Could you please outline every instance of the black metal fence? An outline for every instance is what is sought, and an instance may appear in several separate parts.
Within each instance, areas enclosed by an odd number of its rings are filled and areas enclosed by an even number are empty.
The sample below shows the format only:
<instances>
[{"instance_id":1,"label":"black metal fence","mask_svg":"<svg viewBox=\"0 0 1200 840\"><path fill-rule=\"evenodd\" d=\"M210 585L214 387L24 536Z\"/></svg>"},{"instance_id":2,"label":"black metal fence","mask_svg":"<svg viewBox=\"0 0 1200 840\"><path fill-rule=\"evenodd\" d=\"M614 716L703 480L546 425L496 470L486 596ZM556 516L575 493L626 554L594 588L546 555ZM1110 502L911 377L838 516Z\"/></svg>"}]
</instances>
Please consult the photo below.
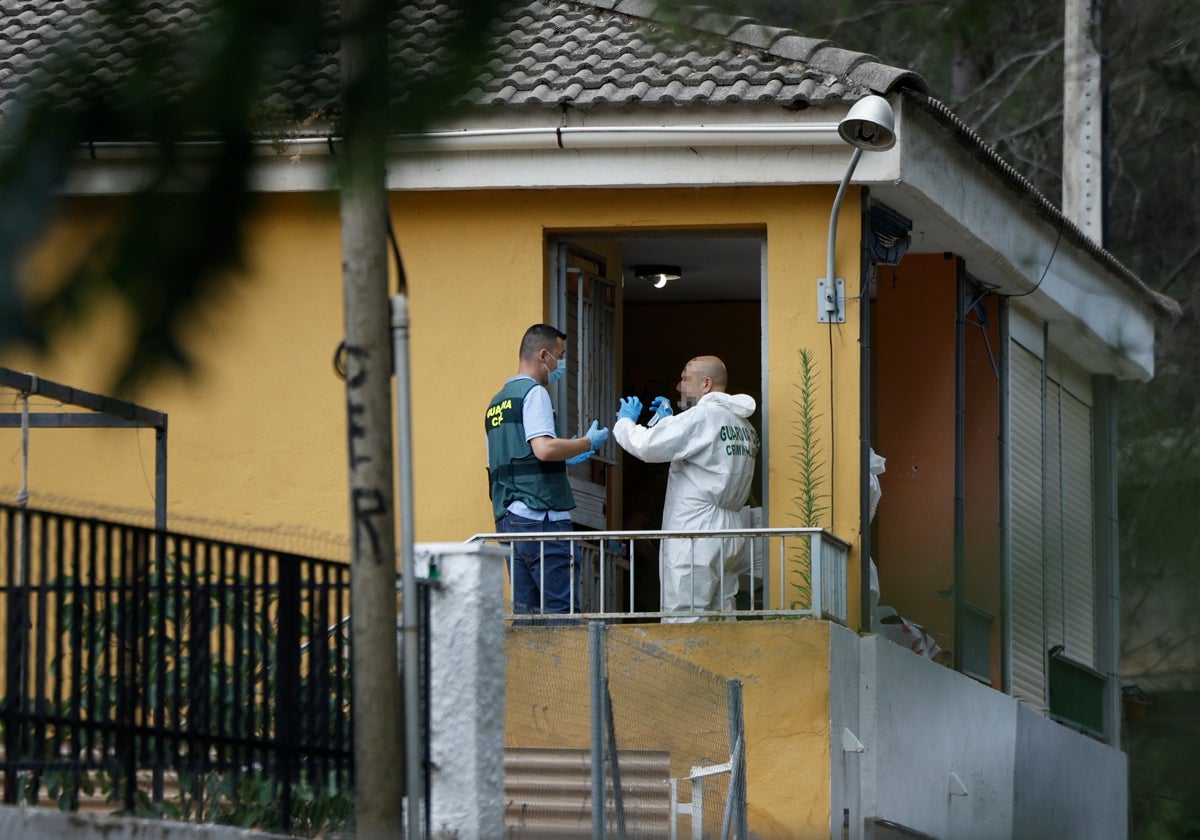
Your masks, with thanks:
<instances>
[{"instance_id":1,"label":"black metal fence","mask_svg":"<svg viewBox=\"0 0 1200 840\"><path fill-rule=\"evenodd\" d=\"M5 676L0 703L0 771L6 803L54 801L67 810L97 800L112 810L301 832L344 828L352 818L352 739L350 710L349 567L341 563L91 519L0 505L0 658Z\"/></svg>"}]
</instances>

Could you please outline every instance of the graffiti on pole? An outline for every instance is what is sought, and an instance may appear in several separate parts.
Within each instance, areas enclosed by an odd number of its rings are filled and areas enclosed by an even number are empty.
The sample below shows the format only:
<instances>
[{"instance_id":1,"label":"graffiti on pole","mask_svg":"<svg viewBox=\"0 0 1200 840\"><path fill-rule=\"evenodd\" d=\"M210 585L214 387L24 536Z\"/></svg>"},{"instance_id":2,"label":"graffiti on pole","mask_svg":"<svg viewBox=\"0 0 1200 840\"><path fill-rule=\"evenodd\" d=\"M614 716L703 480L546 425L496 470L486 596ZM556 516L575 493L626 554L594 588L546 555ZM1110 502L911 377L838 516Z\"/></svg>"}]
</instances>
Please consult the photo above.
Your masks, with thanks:
<instances>
[{"instance_id":1,"label":"graffiti on pole","mask_svg":"<svg viewBox=\"0 0 1200 840\"><path fill-rule=\"evenodd\" d=\"M353 519L355 524L355 540L357 544L360 533L365 533L371 544L371 557L378 564L383 561L383 552L380 542L380 535L375 523L377 518L386 517L387 511L386 499L380 489L356 488L352 490Z\"/></svg>"},{"instance_id":2,"label":"graffiti on pole","mask_svg":"<svg viewBox=\"0 0 1200 840\"><path fill-rule=\"evenodd\" d=\"M381 488L362 481L358 468L371 463L371 448L368 437L366 406L362 398L362 390L367 381L369 351L346 343L345 351L349 460L351 472L351 493L354 546L358 546L363 535L369 541L371 558L378 565L386 558L381 536L389 513L387 496Z\"/></svg>"}]
</instances>

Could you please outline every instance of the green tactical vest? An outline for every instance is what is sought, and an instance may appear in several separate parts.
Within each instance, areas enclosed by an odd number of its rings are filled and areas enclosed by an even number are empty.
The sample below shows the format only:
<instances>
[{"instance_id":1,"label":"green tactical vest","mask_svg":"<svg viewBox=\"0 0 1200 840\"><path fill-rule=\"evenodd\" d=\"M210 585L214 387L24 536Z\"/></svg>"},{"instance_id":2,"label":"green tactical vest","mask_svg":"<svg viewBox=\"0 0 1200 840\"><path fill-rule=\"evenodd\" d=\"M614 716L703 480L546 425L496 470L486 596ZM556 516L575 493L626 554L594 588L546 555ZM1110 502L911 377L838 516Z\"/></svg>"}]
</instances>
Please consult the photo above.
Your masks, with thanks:
<instances>
[{"instance_id":1,"label":"green tactical vest","mask_svg":"<svg viewBox=\"0 0 1200 840\"><path fill-rule=\"evenodd\" d=\"M566 511L576 507L568 481L565 461L544 462L537 459L525 437L523 418L523 402L526 395L537 383L530 379L522 378L508 383L492 400L485 415L485 431L487 436L489 459L489 487L495 518L499 520L513 501L520 500L536 511Z\"/></svg>"}]
</instances>

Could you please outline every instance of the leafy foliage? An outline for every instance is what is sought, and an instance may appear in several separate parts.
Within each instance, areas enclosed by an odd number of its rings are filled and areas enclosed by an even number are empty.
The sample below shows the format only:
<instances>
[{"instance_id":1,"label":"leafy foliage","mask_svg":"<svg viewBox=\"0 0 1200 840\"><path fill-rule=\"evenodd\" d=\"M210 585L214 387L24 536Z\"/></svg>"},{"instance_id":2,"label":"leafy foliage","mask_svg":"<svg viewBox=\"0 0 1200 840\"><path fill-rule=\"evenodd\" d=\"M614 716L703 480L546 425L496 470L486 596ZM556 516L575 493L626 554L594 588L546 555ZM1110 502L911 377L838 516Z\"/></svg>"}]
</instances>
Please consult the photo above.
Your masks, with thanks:
<instances>
[{"instance_id":1,"label":"leafy foliage","mask_svg":"<svg viewBox=\"0 0 1200 840\"><path fill-rule=\"evenodd\" d=\"M798 351L801 372L799 381L794 384L799 396L793 401L799 414L794 433L797 442L792 444L794 471L792 479L796 486L796 493L792 498L791 517L797 520L801 527L818 527L827 510L828 495L821 492L825 480L817 422L821 416L816 410L816 364L809 349L802 348ZM797 547L791 560L793 568L792 585L796 592L796 598L792 603L792 609L812 603L811 557L812 545L806 538Z\"/></svg>"}]
</instances>

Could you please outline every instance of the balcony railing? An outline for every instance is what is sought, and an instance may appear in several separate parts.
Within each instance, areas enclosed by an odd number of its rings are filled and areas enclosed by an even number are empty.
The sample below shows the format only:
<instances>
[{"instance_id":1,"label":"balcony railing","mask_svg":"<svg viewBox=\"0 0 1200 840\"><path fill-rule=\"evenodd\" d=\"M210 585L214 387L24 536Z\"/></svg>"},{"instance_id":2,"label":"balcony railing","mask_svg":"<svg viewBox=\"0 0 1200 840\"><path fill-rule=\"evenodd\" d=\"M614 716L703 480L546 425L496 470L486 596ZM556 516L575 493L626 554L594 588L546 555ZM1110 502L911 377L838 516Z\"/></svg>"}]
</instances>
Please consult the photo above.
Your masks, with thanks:
<instances>
[{"instance_id":1,"label":"balcony railing","mask_svg":"<svg viewBox=\"0 0 1200 840\"><path fill-rule=\"evenodd\" d=\"M570 543L579 560L581 601L564 614L546 613L542 603L534 611L540 619L554 620L588 618L615 620L657 620L667 616L722 619L776 616L826 618L845 623L847 612L846 567L849 544L820 528L725 528L700 532L675 530L569 531L530 534L490 533L476 534L467 541L497 543L508 548L508 570L511 583L514 558L512 543L562 540ZM638 587L658 588L657 571L648 572L654 577L647 582L645 564L629 558L657 558L661 540L689 541L738 537L746 539L737 609L719 611L665 612L660 598L657 610L638 609ZM511 594L506 602L507 618L527 617L527 613L514 613ZM728 596L722 585L721 602Z\"/></svg>"}]
</instances>

